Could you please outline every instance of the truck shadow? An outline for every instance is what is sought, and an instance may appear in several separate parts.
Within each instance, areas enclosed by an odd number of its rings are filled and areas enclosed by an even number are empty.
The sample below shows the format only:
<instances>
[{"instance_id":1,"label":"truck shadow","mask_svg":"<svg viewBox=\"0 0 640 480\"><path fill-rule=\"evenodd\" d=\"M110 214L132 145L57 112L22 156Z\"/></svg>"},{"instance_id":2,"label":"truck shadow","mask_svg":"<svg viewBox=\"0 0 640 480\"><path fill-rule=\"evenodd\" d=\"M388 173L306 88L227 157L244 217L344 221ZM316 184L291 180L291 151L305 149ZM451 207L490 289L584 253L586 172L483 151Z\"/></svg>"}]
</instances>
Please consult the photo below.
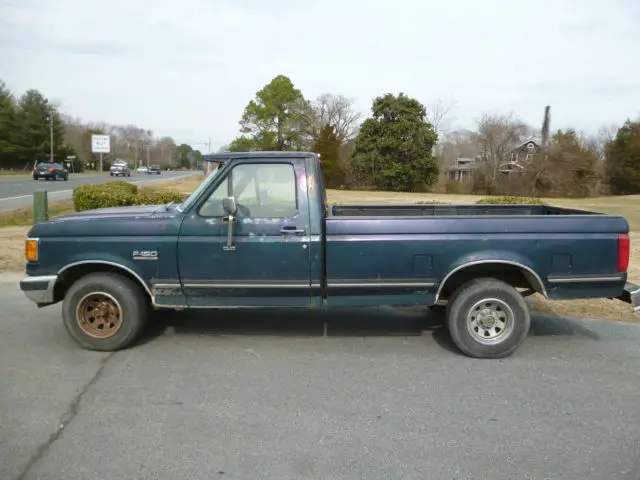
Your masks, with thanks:
<instances>
[{"instance_id":1,"label":"truck shadow","mask_svg":"<svg viewBox=\"0 0 640 480\"><path fill-rule=\"evenodd\" d=\"M269 336L311 337L325 336L334 337L412 336L430 335L439 346L452 352L459 353L444 326L444 315L440 312L434 312L422 307L410 308L378 307L366 309L307 310L249 309L225 310L160 311L154 312L149 327L139 343L146 343L168 332L181 335L246 335ZM540 315L532 315L530 337L541 336L568 336L579 335L598 341L601 337L578 319Z\"/></svg>"}]
</instances>

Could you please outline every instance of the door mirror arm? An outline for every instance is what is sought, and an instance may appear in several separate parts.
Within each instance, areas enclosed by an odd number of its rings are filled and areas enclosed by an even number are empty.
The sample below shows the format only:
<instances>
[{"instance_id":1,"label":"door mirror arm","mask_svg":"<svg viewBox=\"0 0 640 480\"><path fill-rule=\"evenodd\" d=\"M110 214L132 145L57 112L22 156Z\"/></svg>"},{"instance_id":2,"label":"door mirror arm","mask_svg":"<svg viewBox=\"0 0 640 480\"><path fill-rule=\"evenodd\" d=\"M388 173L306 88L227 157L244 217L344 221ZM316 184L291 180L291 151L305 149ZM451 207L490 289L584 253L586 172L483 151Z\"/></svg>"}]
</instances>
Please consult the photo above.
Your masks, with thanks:
<instances>
[{"instance_id":1,"label":"door mirror arm","mask_svg":"<svg viewBox=\"0 0 640 480\"><path fill-rule=\"evenodd\" d=\"M235 220L235 216L237 212L237 207L235 197L231 196L223 198L222 205L223 203L223 209L227 214L227 216L223 217L223 222L227 222L228 231L227 234L227 243L223 246L223 250L228 251L234 251L236 247L233 244L233 224Z\"/></svg>"}]
</instances>

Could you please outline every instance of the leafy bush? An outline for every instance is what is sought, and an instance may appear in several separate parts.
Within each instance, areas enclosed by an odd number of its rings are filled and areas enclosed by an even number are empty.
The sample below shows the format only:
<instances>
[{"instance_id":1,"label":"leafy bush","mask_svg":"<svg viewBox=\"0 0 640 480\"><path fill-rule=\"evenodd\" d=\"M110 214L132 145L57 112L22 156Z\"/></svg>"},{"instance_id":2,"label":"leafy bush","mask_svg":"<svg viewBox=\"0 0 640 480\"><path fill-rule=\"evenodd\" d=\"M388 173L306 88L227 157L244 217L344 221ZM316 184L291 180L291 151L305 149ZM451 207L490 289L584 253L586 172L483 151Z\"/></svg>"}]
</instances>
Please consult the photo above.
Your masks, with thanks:
<instances>
[{"instance_id":1,"label":"leafy bush","mask_svg":"<svg viewBox=\"0 0 640 480\"><path fill-rule=\"evenodd\" d=\"M166 204L171 202L180 203L184 201L186 195L178 192L168 191L142 191L135 196L135 205L159 205Z\"/></svg>"},{"instance_id":2,"label":"leafy bush","mask_svg":"<svg viewBox=\"0 0 640 480\"><path fill-rule=\"evenodd\" d=\"M133 194L137 194L138 192L138 186L134 184L121 180L115 180L104 184L105 186L115 188L120 188L124 189Z\"/></svg>"},{"instance_id":3,"label":"leafy bush","mask_svg":"<svg viewBox=\"0 0 640 480\"><path fill-rule=\"evenodd\" d=\"M545 204L541 199L534 197L503 196L497 196L495 197L484 197L477 201L476 204L499 204L503 205L514 204L528 204L543 205Z\"/></svg>"},{"instance_id":4,"label":"leafy bush","mask_svg":"<svg viewBox=\"0 0 640 480\"><path fill-rule=\"evenodd\" d=\"M122 181L114 181L103 184L85 185L74 187L73 198L74 207L75 211L82 211L103 208L138 205L157 205L166 204L170 202L182 202L186 195L180 193L167 191L138 191L137 185Z\"/></svg>"},{"instance_id":5,"label":"leafy bush","mask_svg":"<svg viewBox=\"0 0 640 480\"><path fill-rule=\"evenodd\" d=\"M82 185L74 188L73 197L74 209L77 211L90 210L94 209L112 207L133 205L136 195L126 188L120 185L110 186L106 184L99 184L97 185Z\"/></svg>"}]
</instances>

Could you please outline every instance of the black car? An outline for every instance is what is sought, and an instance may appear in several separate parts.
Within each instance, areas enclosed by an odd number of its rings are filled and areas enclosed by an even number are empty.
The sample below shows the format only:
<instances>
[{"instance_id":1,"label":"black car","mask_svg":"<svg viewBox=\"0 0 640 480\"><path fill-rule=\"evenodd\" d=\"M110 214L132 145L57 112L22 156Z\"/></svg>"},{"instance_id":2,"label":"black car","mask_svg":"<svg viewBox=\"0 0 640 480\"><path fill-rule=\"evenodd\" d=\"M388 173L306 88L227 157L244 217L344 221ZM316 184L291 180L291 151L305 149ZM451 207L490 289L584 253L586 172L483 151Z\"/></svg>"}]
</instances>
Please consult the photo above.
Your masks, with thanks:
<instances>
[{"instance_id":1,"label":"black car","mask_svg":"<svg viewBox=\"0 0 640 480\"><path fill-rule=\"evenodd\" d=\"M160 175L161 173L161 169L159 165L155 164L154 165L150 165L148 169L148 174L155 174Z\"/></svg>"},{"instance_id":2,"label":"black car","mask_svg":"<svg viewBox=\"0 0 640 480\"><path fill-rule=\"evenodd\" d=\"M57 163L39 163L33 170L33 179L36 180L43 178L46 180L53 180L62 179L67 182L69 173L63 166Z\"/></svg>"}]
</instances>

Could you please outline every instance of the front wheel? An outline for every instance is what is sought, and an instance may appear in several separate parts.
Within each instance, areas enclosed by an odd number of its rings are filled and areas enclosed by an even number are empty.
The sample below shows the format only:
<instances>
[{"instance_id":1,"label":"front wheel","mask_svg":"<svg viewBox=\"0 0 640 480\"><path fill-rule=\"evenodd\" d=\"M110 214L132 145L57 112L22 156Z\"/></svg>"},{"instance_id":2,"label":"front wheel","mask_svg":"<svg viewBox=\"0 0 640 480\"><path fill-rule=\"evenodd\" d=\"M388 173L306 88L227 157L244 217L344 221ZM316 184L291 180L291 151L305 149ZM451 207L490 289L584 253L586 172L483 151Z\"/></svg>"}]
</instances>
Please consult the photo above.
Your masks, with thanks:
<instances>
[{"instance_id":1,"label":"front wheel","mask_svg":"<svg viewBox=\"0 0 640 480\"><path fill-rule=\"evenodd\" d=\"M464 354L476 358L501 358L509 356L522 344L530 329L530 315L527 305L519 292L507 283L495 279L487 278L469 281L458 288L451 297L447 306L447 325L453 341Z\"/></svg>"},{"instance_id":2,"label":"front wheel","mask_svg":"<svg viewBox=\"0 0 640 480\"><path fill-rule=\"evenodd\" d=\"M148 308L145 295L139 285L119 274L104 272L98 272L82 277L72 285L65 296L62 309L64 324L68 333L82 348L100 351L116 351L127 347L134 343L144 329L147 320Z\"/></svg>"}]
</instances>

